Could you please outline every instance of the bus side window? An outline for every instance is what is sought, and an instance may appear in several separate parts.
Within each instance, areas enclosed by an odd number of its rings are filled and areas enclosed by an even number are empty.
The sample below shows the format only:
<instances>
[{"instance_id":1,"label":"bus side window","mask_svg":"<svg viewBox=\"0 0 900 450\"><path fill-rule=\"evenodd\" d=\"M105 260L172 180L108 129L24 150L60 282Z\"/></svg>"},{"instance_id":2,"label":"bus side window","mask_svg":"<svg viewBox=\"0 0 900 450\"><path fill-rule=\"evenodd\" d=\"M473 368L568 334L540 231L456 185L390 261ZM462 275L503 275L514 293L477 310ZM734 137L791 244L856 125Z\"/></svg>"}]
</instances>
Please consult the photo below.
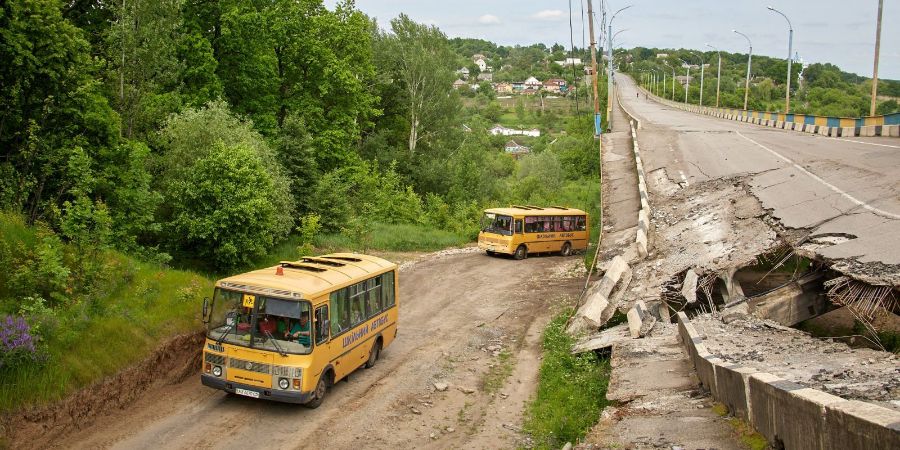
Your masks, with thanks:
<instances>
[{"instance_id":1,"label":"bus side window","mask_svg":"<svg viewBox=\"0 0 900 450\"><path fill-rule=\"evenodd\" d=\"M585 220L585 216L578 216L577 219L577 230L582 231L586 230Z\"/></svg>"},{"instance_id":2,"label":"bus side window","mask_svg":"<svg viewBox=\"0 0 900 450\"><path fill-rule=\"evenodd\" d=\"M350 326L354 327L367 319L366 312L365 298L366 294L365 281L352 286L350 301Z\"/></svg>"},{"instance_id":3,"label":"bus side window","mask_svg":"<svg viewBox=\"0 0 900 450\"><path fill-rule=\"evenodd\" d=\"M338 291L331 293L330 299L331 307L331 312L335 312L331 320L332 336L336 335L346 330L350 327L350 307L348 299L348 288L345 288Z\"/></svg>"},{"instance_id":4,"label":"bus side window","mask_svg":"<svg viewBox=\"0 0 900 450\"><path fill-rule=\"evenodd\" d=\"M389 272L382 275L382 283L383 305L384 308L389 308L395 305L395 299L394 297L395 293L394 282L394 272Z\"/></svg>"},{"instance_id":5,"label":"bus side window","mask_svg":"<svg viewBox=\"0 0 900 450\"><path fill-rule=\"evenodd\" d=\"M375 315L381 313L383 309L382 305L383 303L381 289L382 291L381 281L381 277L377 276L369 280L370 285L373 284L368 293L368 300L370 315Z\"/></svg>"},{"instance_id":6,"label":"bus side window","mask_svg":"<svg viewBox=\"0 0 900 450\"><path fill-rule=\"evenodd\" d=\"M519 234L523 234L523 221L520 219L516 219L515 224L515 232Z\"/></svg>"},{"instance_id":7,"label":"bus side window","mask_svg":"<svg viewBox=\"0 0 900 450\"><path fill-rule=\"evenodd\" d=\"M328 306L326 305L316 309L315 318L316 340L316 344L320 344L326 342L329 338L329 323Z\"/></svg>"}]
</instances>

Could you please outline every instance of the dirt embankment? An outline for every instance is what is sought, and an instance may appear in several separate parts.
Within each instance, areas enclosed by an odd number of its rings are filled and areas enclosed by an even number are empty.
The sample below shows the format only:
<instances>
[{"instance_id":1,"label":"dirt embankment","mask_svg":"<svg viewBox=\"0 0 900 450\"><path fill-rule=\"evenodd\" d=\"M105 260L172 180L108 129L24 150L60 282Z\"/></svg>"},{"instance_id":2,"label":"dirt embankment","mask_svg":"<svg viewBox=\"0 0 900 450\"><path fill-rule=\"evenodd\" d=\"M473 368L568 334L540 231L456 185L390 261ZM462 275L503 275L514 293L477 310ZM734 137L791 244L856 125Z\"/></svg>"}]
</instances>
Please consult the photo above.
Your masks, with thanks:
<instances>
[{"instance_id":1,"label":"dirt embankment","mask_svg":"<svg viewBox=\"0 0 900 450\"><path fill-rule=\"evenodd\" d=\"M521 423L524 405L535 389L540 359L540 335L555 305L577 296L583 283L581 257L539 256L522 261L488 256L470 249L435 253L402 265L400 282L400 333L373 369L355 371L349 378L330 389L323 405L317 410L232 396L201 386L196 376L202 335L180 337L139 365L58 405L15 418L11 444L17 448L242 448L250 442L265 442L267 448L295 448L306 447L351 448L363 444L373 448L420 447L451 447L484 448L513 447L522 444Z\"/></svg>"},{"instance_id":2,"label":"dirt embankment","mask_svg":"<svg viewBox=\"0 0 900 450\"><path fill-rule=\"evenodd\" d=\"M164 343L143 361L102 381L78 391L64 400L48 406L35 407L4 417L2 434L15 442L21 443L30 442L38 436L46 438L64 434L84 427L95 418L126 407L146 392L162 386L179 383L197 372L200 365L202 343L204 339L203 330L193 333L176 336Z\"/></svg>"}]
</instances>

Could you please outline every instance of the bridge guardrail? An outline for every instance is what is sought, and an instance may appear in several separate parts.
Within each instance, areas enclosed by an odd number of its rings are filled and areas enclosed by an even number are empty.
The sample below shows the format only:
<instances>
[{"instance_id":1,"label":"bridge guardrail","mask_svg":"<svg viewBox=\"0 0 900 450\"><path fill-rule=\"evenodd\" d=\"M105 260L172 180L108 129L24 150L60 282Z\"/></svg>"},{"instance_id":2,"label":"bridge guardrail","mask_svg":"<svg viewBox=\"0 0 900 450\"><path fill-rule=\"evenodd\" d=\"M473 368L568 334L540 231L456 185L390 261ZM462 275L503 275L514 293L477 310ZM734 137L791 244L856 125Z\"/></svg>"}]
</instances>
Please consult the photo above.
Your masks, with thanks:
<instances>
[{"instance_id":1,"label":"bridge guardrail","mask_svg":"<svg viewBox=\"0 0 900 450\"><path fill-rule=\"evenodd\" d=\"M655 95L642 86L638 86L643 92L658 102L690 112L781 129L790 130L833 137L900 137L900 113L894 113L885 115L860 117L856 118L823 116L803 114L760 111L694 105L677 102Z\"/></svg>"}]
</instances>

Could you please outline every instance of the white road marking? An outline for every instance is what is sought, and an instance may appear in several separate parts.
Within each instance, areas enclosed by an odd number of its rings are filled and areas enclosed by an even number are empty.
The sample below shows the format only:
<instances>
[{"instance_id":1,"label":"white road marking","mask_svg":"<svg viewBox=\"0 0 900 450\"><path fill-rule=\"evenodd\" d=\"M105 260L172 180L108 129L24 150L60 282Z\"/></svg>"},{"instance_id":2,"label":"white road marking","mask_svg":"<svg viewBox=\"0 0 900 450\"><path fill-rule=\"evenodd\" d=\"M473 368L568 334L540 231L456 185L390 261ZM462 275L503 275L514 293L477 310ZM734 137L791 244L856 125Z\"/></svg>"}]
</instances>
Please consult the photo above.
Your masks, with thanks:
<instances>
[{"instance_id":1,"label":"white road marking","mask_svg":"<svg viewBox=\"0 0 900 450\"><path fill-rule=\"evenodd\" d=\"M896 220L900 220L900 214L891 213L874 207L856 198L837 187L831 184L820 177L812 173L792 160L748 137L737 131L736 134L765 150L791 165L800 171L827 187L834 192L839 194L854 203L878 215Z\"/></svg>"},{"instance_id":2,"label":"white road marking","mask_svg":"<svg viewBox=\"0 0 900 450\"><path fill-rule=\"evenodd\" d=\"M893 148L900 148L900 146L885 144L876 143L860 141L848 139L836 138L827 138L830 140L835 140L849 142L869 145L886 147ZM820 137L824 139L826 138L822 137Z\"/></svg>"}]
</instances>

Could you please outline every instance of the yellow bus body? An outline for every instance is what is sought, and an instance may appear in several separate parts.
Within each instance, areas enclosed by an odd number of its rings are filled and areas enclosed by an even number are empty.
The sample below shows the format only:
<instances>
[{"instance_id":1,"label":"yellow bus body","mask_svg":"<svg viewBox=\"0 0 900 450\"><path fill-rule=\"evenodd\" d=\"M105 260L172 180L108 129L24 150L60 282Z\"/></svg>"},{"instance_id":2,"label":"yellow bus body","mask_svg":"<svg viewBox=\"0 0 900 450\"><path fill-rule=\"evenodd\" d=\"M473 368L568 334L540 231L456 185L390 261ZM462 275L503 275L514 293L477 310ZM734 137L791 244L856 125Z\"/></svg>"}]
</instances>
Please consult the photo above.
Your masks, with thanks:
<instances>
[{"instance_id":1,"label":"yellow bus body","mask_svg":"<svg viewBox=\"0 0 900 450\"><path fill-rule=\"evenodd\" d=\"M589 234L589 218L586 212L574 208L552 207L516 206L507 208L494 208L485 210L485 215L506 216L511 217L510 228L501 230L482 227L478 240L478 247L490 254L506 254L513 255L520 259L529 253L561 252L585 250L588 246ZM536 225L540 223L543 227L529 227L530 224ZM568 221L575 220L574 226ZM554 226L547 227L547 223Z\"/></svg>"},{"instance_id":2,"label":"yellow bus body","mask_svg":"<svg viewBox=\"0 0 900 450\"><path fill-rule=\"evenodd\" d=\"M254 296L308 303L310 315L310 342L308 354L294 354L284 351L291 344L281 343L281 352L221 341L221 333L210 330L204 343L201 381L204 385L229 392L252 397L294 403L310 403L316 400L316 390L321 379L328 386L342 379L367 362L392 343L397 334L399 299L399 287L396 264L373 256L348 253L338 253L317 257L304 258L295 262L284 262L276 266L236 275L218 281L215 288L242 293L245 297ZM386 290L389 283L393 304L353 321L360 323L337 331L333 320L340 320L331 313L340 294L376 279L381 283L379 293ZM282 377L290 381L287 390L278 385ZM211 315L217 314L214 302Z\"/></svg>"}]
</instances>

